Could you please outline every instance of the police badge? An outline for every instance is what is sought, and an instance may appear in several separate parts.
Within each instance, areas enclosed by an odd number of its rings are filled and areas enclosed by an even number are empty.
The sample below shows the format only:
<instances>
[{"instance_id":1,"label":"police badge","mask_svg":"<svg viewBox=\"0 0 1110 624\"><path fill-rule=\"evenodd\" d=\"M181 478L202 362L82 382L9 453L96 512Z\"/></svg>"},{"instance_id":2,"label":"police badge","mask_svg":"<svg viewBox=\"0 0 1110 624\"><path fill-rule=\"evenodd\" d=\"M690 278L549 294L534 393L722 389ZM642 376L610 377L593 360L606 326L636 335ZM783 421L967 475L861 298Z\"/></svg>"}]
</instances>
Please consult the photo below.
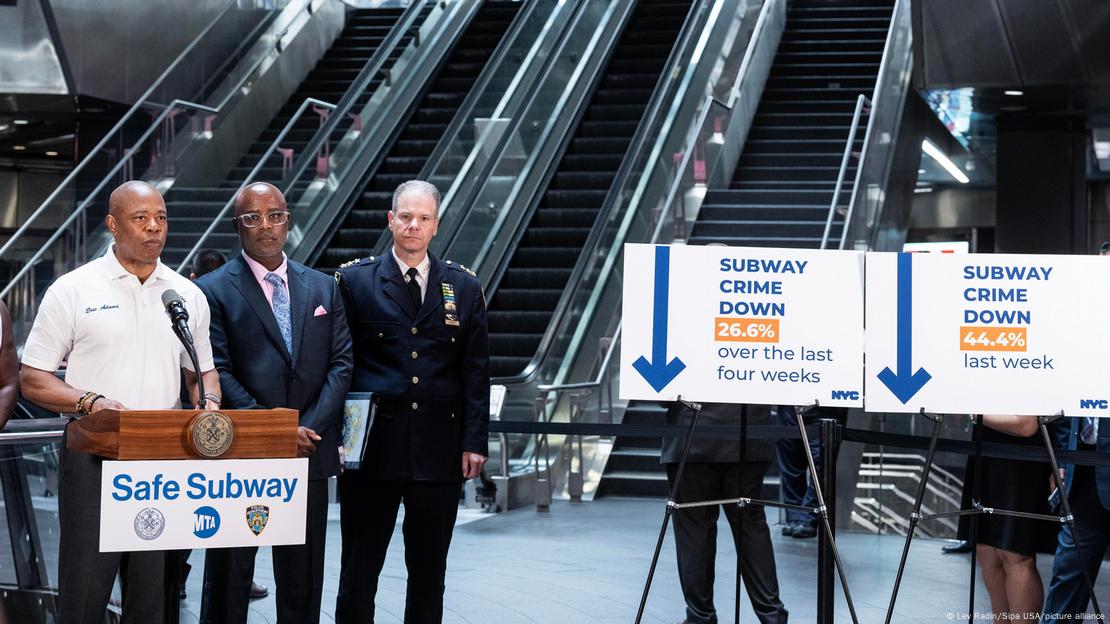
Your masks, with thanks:
<instances>
[{"instance_id":1,"label":"police badge","mask_svg":"<svg viewBox=\"0 0 1110 624\"><path fill-rule=\"evenodd\" d=\"M270 512L268 505L251 505L246 510L246 519L248 527L256 536L260 535L267 525Z\"/></svg>"}]
</instances>

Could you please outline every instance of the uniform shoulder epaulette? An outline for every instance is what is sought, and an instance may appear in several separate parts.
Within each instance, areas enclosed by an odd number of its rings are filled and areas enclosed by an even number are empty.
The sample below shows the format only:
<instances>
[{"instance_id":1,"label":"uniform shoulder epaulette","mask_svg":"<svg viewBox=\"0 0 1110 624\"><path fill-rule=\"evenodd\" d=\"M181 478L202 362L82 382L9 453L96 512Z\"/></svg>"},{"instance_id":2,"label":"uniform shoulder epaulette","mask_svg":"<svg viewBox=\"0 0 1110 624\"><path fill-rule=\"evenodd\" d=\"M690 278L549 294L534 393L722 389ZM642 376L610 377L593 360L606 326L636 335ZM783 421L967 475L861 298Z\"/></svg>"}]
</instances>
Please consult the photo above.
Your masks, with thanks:
<instances>
[{"instance_id":1,"label":"uniform shoulder epaulette","mask_svg":"<svg viewBox=\"0 0 1110 624\"><path fill-rule=\"evenodd\" d=\"M446 263L448 267L468 274L473 277L477 277L475 273L471 270L465 266L460 263L455 262L448 260Z\"/></svg>"}]
</instances>

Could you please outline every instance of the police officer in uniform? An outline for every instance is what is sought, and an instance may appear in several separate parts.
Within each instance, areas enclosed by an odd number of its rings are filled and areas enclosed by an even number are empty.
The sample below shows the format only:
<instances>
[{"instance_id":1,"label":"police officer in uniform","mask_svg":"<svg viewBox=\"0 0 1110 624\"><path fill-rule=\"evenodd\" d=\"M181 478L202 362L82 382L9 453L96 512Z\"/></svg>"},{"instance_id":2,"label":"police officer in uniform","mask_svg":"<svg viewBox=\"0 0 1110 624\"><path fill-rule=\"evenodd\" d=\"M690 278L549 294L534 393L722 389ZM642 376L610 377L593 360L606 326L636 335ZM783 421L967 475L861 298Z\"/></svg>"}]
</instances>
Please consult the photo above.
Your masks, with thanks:
<instances>
[{"instance_id":1,"label":"police officer in uniform","mask_svg":"<svg viewBox=\"0 0 1110 624\"><path fill-rule=\"evenodd\" d=\"M403 531L408 583L404 621L408 624L441 622L446 562L463 481L478 476L488 456L489 374L486 307L480 283L473 273L454 262L437 259L426 251L438 225L439 193L431 183L411 180L397 187L388 219L394 242L391 252L345 264L336 274L352 333L355 363L351 391L375 393L376 414L360 469L345 471L339 478L342 545L341 573L335 616L337 624L363 624L374 621L374 598L400 503L405 505Z\"/></svg>"}]
</instances>

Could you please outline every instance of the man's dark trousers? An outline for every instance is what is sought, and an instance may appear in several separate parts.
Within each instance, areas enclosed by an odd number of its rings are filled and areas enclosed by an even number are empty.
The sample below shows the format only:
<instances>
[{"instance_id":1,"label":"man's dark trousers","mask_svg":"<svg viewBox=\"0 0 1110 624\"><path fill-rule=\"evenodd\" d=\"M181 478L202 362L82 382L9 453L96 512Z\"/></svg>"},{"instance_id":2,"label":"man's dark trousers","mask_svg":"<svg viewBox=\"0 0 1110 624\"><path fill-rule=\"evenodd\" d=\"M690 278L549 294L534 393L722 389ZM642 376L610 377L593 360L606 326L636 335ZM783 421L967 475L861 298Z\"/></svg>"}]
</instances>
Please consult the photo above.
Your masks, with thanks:
<instances>
[{"instance_id":1,"label":"man's dark trousers","mask_svg":"<svg viewBox=\"0 0 1110 624\"><path fill-rule=\"evenodd\" d=\"M318 622L322 599L328 505L327 479L309 479L307 493L306 543L302 545L273 546L272 552L278 622ZM256 547L210 549L206 554L203 589L207 598L202 604L201 622L247 622L249 607L249 593L254 576Z\"/></svg>"},{"instance_id":2,"label":"man's dark trousers","mask_svg":"<svg viewBox=\"0 0 1110 624\"><path fill-rule=\"evenodd\" d=\"M801 440L796 438L780 438L777 442L777 460L780 472L780 483L782 502L809 508L817 508L816 492L809 480L809 466ZM847 410L843 408L820 408L810 411L805 421L806 425L817 425L822 418L835 418L843 425L846 420ZM787 525L797 522L814 527L817 527L817 517L812 513L788 509L785 512ZM778 406L777 411L779 421L783 426L797 427L796 409L792 406ZM819 437L810 436L810 449L816 466L820 469L822 453Z\"/></svg>"},{"instance_id":3,"label":"man's dark trousers","mask_svg":"<svg viewBox=\"0 0 1110 624\"><path fill-rule=\"evenodd\" d=\"M100 553L99 548L101 458L92 455L67 449L63 438L60 454L59 520L60 524L58 624L102 624L118 570L121 578L122 598L126 608L123 624L162 622L164 602L164 551L150 551L123 553Z\"/></svg>"},{"instance_id":4,"label":"man's dark trousers","mask_svg":"<svg viewBox=\"0 0 1110 624\"><path fill-rule=\"evenodd\" d=\"M408 624L438 624L442 619L447 555L459 504L461 482L382 480L357 470L344 472L339 478L343 543L343 572L335 617L338 624L364 624L374 622L374 602L379 578L394 529L400 503L404 500L405 514L402 528L408 577L407 597L404 621Z\"/></svg>"},{"instance_id":5,"label":"man's dark trousers","mask_svg":"<svg viewBox=\"0 0 1110 624\"><path fill-rule=\"evenodd\" d=\"M718 519L720 506L705 506L678 510L673 514L674 530L680 581L687 608L686 620L694 624L712 624L718 621L713 600ZM758 619L762 624L787 623L787 612L779 599L776 565L764 508L760 506L748 506L741 510L738 506L730 504L722 506L734 536L739 532L740 539L737 550L743 583ZM742 465L735 463L687 463L678 492L678 502L691 502L739 497L761 499L762 482L771 462L749 462ZM669 483L673 486L678 464L666 464Z\"/></svg>"}]
</instances>

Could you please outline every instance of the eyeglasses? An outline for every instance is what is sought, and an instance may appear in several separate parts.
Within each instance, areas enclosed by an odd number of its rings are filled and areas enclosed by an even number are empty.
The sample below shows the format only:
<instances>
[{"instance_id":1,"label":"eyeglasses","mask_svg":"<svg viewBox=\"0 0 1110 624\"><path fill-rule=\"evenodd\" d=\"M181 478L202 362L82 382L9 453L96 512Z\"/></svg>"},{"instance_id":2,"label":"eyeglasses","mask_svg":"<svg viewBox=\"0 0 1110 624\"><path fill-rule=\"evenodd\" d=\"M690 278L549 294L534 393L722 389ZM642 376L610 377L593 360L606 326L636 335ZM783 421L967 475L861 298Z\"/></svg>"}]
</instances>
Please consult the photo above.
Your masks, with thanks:
<instances>
[{"instance_id":1,"label":"eyeglasses","mask_svg":"<svg viewBox=\"0 0 1110 624\"><path fill-rule=\"evenodd\" d=\"M265 215L258 213L247 213L233 218L233 220L237 220L239 224L245 227L250 228L258 227L264 219L271 225L278 226L285 224L289 221L290 216L290 212L286 211L281 211L277 212L270 212Z\"/></svg>"}]
</instances>

